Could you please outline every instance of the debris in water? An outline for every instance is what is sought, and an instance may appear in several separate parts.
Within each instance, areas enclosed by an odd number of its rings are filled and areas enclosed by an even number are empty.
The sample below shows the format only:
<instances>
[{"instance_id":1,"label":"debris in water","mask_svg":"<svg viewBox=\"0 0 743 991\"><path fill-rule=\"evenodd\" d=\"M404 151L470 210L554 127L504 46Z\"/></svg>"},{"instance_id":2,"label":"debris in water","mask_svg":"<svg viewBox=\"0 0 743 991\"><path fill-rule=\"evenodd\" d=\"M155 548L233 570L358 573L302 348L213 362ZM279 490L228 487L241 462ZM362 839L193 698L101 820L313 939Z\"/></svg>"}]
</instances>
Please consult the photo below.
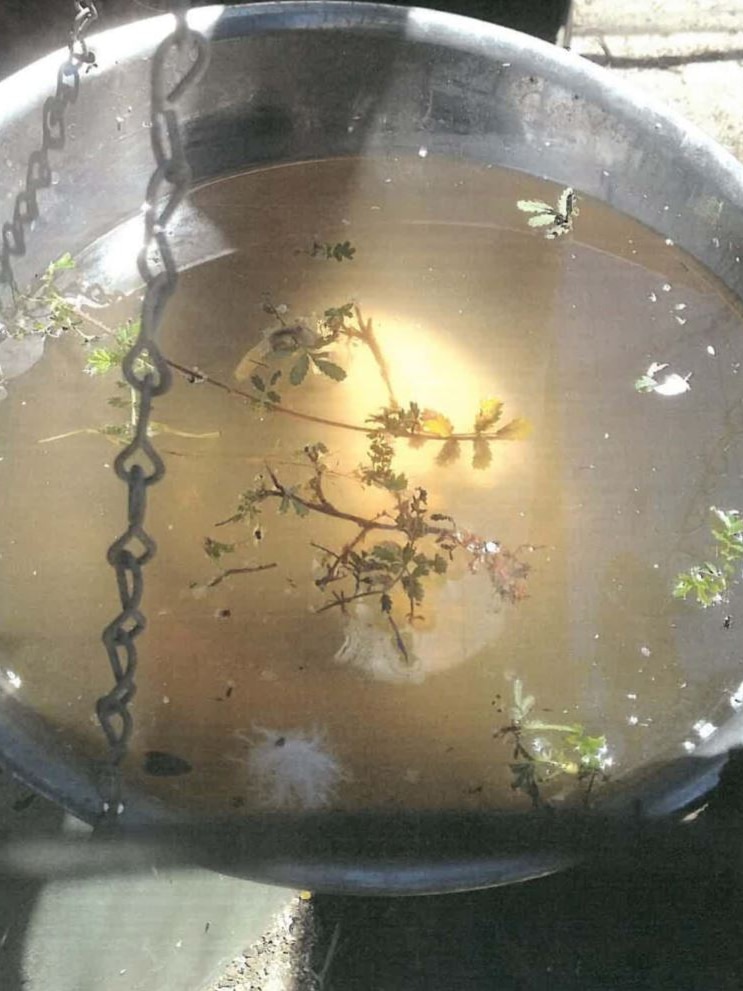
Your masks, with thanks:
<instances>
[{"instance_id":1,"label":"debris in water","mask_svg":"<svg viewBox=\"0 0 743 991\"><path fill-rule=\"evenodd\" d=\"M178 776L189 773L192 769L192 765L185 759L163 751L151 750L146 752L143 767L144 773L157 777L169 777Z\"/></svg>"},{"instance_id":2,"label":"debris in water","mask_svg":"<svg viewBox=\"0 0 743 991\"><path fill-rule=\"evenodd\" d=\"M668 363L662 363L652 362L645 374L635 381L634 387L637 392L644 393L654 392L664 396L676 396L690 390L689 380L692 373L682 376L676 373L670 373L663 376L660 380L656 379L657 374L669 367Z\"/></svg>"},{"instance_id":3,"label":"debris in water","mask_svg":"<svg viewBox=\"0 0 743 991\"><path fill-rule=\"evenodd\" d=\"M237 734L238 738L249 745L247 756L231 759L247 767L250 783L255 789L259 802L265 807L275 809L320 809L333 804L339 785L352 777L330 750L324 732L315 728L309 732L299 730L282 732L268 728L254 727L253 737Z\"/></svg>"}]
</instances>

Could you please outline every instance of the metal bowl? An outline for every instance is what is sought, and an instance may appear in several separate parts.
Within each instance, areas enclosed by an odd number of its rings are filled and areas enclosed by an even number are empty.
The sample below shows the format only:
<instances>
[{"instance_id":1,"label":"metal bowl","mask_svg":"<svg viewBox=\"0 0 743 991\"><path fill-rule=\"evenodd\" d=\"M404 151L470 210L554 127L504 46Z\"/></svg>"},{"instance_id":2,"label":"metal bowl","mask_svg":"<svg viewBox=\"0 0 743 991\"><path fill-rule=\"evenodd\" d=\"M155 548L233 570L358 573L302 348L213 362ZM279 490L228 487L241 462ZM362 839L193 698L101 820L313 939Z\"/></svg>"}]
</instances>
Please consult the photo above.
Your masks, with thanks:
<instances>
[{"instance_id":1,"label":"metal bowl","mask_svg":"<svg viewBox=\"0 0 743 991\"><path fill-rule=\"evenodd\" d=\"M190 22L211 36L212 58L207 76L185 102L187 149L196 182L258 165L344 156L416 153L423 141L430 154L491 163L576 187L671 239L718 277L737 298L743 296L743 271L738 261L743 223L743 168L703 134L582 59L516 32L435 11L354 3L290 2L193 10ZM524 879L557 869L575 858L574 844L550 842L550 830L529 816L432 814L257 816L211 833L198 823L190 835L193 857L238 875L319 890L386 893L432 892L480 887ZM152 164L147 127L120 128L121 115L133 107L133 119L147 120L149 58L172 24L165 16L104 32L90 40L96 64L81 75L79 98L69 109L65 151L52 151L59 180L39 195L40 219L26 231L26 254L11 261L20 285L64 251L78 251L138 211ZM101 814L95 766L61 751L50 728L10 696L0 696L0 759L14 774L82 819L95 823ZM742 713L732 718L691 756L659 762L608 790L597 815L672 816L715 786L728 749L743 740ZM56 52L0 83L0 132L4 154L0 169L0 199L9 218L39 136L43 104L52 89L62 56ZM141 828L172 821L171 813L133 793L120 818L122 827ZM332 66L342 63L342 84Z\"/></svg>"}]
</instances>

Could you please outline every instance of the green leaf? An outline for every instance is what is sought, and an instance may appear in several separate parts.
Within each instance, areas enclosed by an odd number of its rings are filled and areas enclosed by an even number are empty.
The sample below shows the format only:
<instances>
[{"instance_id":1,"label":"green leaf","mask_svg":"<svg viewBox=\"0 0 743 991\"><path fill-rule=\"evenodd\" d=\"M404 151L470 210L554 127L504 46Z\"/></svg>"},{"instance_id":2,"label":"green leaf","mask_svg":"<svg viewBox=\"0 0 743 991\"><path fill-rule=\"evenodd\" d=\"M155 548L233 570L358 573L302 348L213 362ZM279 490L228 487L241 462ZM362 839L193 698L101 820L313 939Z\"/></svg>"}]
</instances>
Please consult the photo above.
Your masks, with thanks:
<instances>
[{"instance_id":1,"label":"green leaf","mask_svg":"<svg viewBox=\"0 0 743 991\"><path fill-rule=\"evenodd\" d=\"M554 223L556 219L554 213L548 214L540 214L529 218L528 223L529 227L542 227Z\"/></svg>"},{"instance_id":2,"label":"green leaf","mask_svg":"<svg viewBox=\"0 0 743 991\"><path fill-rule=\"evenodd\" d=\"M250 380L253 385L258 391L263 392L265 389L265 382L259 375L255 374L250 377Z\"/></svg>"},{"instance_id":3,"label":"green leaf","mask_svg":"<svg viewBox=\"0 0 743 991\"><path fill-rule=\"evenodd\" d=\"M203 548L208 557L213 560L217 561L225 554L234 552L236 545L233 543L224 543L205 536L203 543Z\"/></svg>"},{"instance_id":4,"label":"green leaf","mask_svg":"<svg viewBox=\"0 0 743 991\"><path fill-rule=\"evenodd\" d=\"M448 563L447 559L437 552L433 560L433 569L435 573L441 575L446 573L448 569Z\"/></svg>"},{"instance_id":5,"label":"green leaf","mask_svg":"<svg viewBox=\"0 0 743 991\"><path fill-rule=\"evenodd\" d=\"M341 262L343 259L352 260L356 250L349 241L347 241L340 243L336 243L332 248L332 255L336 261Z\"/></svg>"},{"instance_id":6,"label":"green leaf","mask_svg":"<svg viewBox=\"0 0 743 991\"><path fill-rule=\"evenodd\" d=\"M391 541L387 541L375 545L371 550L372 555L379 560L393 564L398 564L402 556L402 550L399 545Z\"/></svg>"},{"instance_id":7,"label":"green leaf","mask_svg":"<svg viewBox=\"0 0 743 991\"><path fill-rule=\"evenodd\" d=\"M89 354L84 370L87 374L94 375L101 375L106 373L116 364L110 352L103 348L97 348Z\"/></svg>"},{"instance_id":8,"label":"green leaf","mask_svg":"<svg viewBox=\"0 0 743 991\"><path fill-rule=\"evenodd\" d=\"M346 378L347 374L345 370L337 364L313 355L313 362L323 374L336 381L342 381Z\"/></svg>"},{"instance_id":9,"label":"green leaf","mask_svg":"<svg viewBox=\"0 0 743 991\"><path fill-rule=\"evenodd\" d=\"M572 187L567 187L561 193L557 203L557 211L562 218L569 220L579 212L576 205L578 199Z\"/></svg>"},{"instance_id":10,"label":"green leaf","mask_svg":"<svg viewBox=\"0 0 743 991\"><path fill-rule=\"evenodd\" d=\"M269 390L266 394L266 398L271 402L277 404L281 404L281 396L273 390Z\"/></svg>"},{"instance_id":11,"label":"green leaf","mask_svg":"<svg viewBox=\"0 0 743 991\"><path fill-rule=\"evenodd\" d=\"M421 582L416 578L412 576L404 576L401 580L401 584L408 598L417 604L419 604L423 601L425 593Z\"/></svg>"},{"instance_id":12,"label":"green leaf","mask_svg":"<svg viewBox=\"0 0 743 991\"><path fill-rule=\"evenodd\" d=\"M73 269L75 266L75 262L68 251L55 261L52 262L48 267L47 271L51 276L58 271Z\"/></svg>"},{"instance_id":13,"label":"green leaf","mask_svg":"<svg viewBox=\"0 0 743 991\"><path fill-rule=\"evenodd\" d=\"M647 375L643 375L634 382L634 390L640 393L646 393L653 392L658 384L655 379Z\"/></svg>"},{"instance_id":14,"label":"green leaf","mask_svg":"<svg viewBox=\"0 0 743 991\"><path fill-rule=\"evenodd\" d=\"M392 492L404 492L408 487L408 481L407 477L403 472L398 474L389 476L384 486L387 489Z\"/></svg>"},{"instance_id":15,"label":"green leaf","mask_svg":"<svg viewBox=\"0 0 743 991\"><path fill-rule=\"evenodd\" d=\"M392 599L387 593L383 593L380 598L380 603L382 612L389 614L392 609Z\"/></svg>"},{"instance_id":16,"label":"green leaf","mask_svg":"<svg viewBox=\"0 0 743 991\"><path fill-rule=\"evenodd\" d=\"M279 369L273 373L269 381L270 386L274 386L278 382L282 375L282 370Z\"/></svg>"},{"instance_id":17,"label":"green leaf","mask_svg":"<svg viewBox=\"0 0 743 991\"><path fill-rule=\"evenodd\" d=\"M346 318L351 318L353 315L354 304L349 302L339 307L327 309L324 313L325 322L340 321Z\"/></svg>"},{"instance_id":18,"label":"green leaf","mask_svg":"<svg viewBox=\"0 0 743 991\"><path fill-rule=\"evenodd\" d=\"M290 373L290 381L292 385L297 386L301 384L304 380L308 371L310 363L308 354L303 350L298 359L293 366Z\"/></svg>"},{"instance_id":19,"label":"green leaf","mask_svg":"<svg viewBox=\"0 0 743 991\"><path fill-rule=\"evenodd\" d=\"M519 200L516 205L518 209L524 212L537 213L547 212L553 216L555 212L553 207L549 204L543 201L535 200Z\"/></svg>"},{"instance_id":20,"label":"green leaf","mask_svg":"<svg viewBox=\"0 0 743 991\"><path fill-rule=\"evenodd\" d=\"M310 511L309 508L295 498L291 498L291 504L293 509L297 516L304 517L308 515Z\"/></svg>"}]
</instances>

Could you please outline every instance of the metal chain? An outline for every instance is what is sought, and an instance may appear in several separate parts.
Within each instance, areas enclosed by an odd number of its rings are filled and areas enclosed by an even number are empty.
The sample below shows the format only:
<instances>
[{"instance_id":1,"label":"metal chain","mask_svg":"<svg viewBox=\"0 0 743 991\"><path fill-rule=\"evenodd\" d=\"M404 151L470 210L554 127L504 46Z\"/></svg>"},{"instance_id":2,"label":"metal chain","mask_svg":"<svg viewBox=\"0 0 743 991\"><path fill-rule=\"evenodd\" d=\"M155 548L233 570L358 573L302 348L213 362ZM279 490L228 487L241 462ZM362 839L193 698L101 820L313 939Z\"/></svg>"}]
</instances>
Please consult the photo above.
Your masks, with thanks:
<instances>
[{"instance_id":1,"label":"metal chain","mask_svg":"<svg viewBox=\"0 0 743 991\"><path fill-rule=\"evenodd\" d=\"M136 641L147 625L141 607L144 585L143 569L156 553L156 543L144 528L148 488L161 480L166 467L149 439L149 423L153 400L169 390L172 374L155 340L168 300L175 290L178 275L165 228L188 191L192 175L185 155L176 104L205 71L208 55L208 42L202 34L189 28L186 17L187 5L178 5L174 32L160 44L153 57L151 73L151 144L156 166L148 183L144 208L145 227L144 244L138 257L138 268L146 286L138 337L122 364L123 377L138 395L138 413L133 438L114 460L115 473L128 487L128 527L109 549L107 559L115 571L122 611L105 629L102 636L115 681L113 688L96 703L97 716L109 746L108 761L100 781L104 821L123 812L120 766L127 752L133 726L129 705L136 691L135 679L138 657ZM172 55L179 56L180 79L173 85L168 84L168 62ZM180 68L187 59L191 59L185 71Z\"/></svg>"},{"instance_id":2,"label":"metal chain","mask_svg":"<svg viewBox=\"0 0 743 991\"><path fill-rule=\"evenodd\" d=\"M84 35L99 15L93 0L74 0L75 14L68 42L68 57L58 70L56 92L44 102L42 113L42 142L40 148L29 155L24 188L16 197L12 219L4 223L2 229L2 248L0 254L0 285L5 285L14 297L17 290L11 258L26 255L25 228L39 217L37 191L52 185L52 173L48 154L50 150L63 150L66 142L66 112L68 105L76 103L78 97L81 66L94 64L95 54L88 48Z\"/></svg>"}]
</instances>

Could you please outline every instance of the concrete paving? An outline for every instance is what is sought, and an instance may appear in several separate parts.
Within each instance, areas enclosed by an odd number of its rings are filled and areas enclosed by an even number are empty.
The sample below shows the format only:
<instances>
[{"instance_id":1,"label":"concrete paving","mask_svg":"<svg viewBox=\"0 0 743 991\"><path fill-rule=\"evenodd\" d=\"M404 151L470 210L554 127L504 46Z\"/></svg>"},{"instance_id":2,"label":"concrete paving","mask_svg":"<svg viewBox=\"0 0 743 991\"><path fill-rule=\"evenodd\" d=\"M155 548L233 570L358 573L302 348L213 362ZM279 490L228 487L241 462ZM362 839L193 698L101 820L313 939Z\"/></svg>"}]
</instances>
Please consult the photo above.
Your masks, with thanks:
<instances>
[{"instance_id":1,"label":"concrete paving","mask_svg":"<svg viewBox=\"0 0 743 991\"><path fill-rule=\"evenodd\" d=\"M224 975L238 950L259 939L272 925L274 917L297 899L292 891L253 883L194 868L162 871L148 870L126 876L40 881L0 875L0 987L5 991L101 991L120 988L124 991L199 991ZM4 774L0 775L0 841L23 836L32 831L56 835L72 831L89 832L89 828Z\"/></svg>"},{"instance_id":2,"label":"concrete paving","mask_svg":"<svg viewBox=\"0 0 743 991\"><path fill-rule=\"evenodd\" d=\"M713 137L743 161L743 110L739 99L743 88L743 0L574 0L571 50L603 65L630 84L640 87L645 94L650 93Z\"/></svg>"}]
</instances>

